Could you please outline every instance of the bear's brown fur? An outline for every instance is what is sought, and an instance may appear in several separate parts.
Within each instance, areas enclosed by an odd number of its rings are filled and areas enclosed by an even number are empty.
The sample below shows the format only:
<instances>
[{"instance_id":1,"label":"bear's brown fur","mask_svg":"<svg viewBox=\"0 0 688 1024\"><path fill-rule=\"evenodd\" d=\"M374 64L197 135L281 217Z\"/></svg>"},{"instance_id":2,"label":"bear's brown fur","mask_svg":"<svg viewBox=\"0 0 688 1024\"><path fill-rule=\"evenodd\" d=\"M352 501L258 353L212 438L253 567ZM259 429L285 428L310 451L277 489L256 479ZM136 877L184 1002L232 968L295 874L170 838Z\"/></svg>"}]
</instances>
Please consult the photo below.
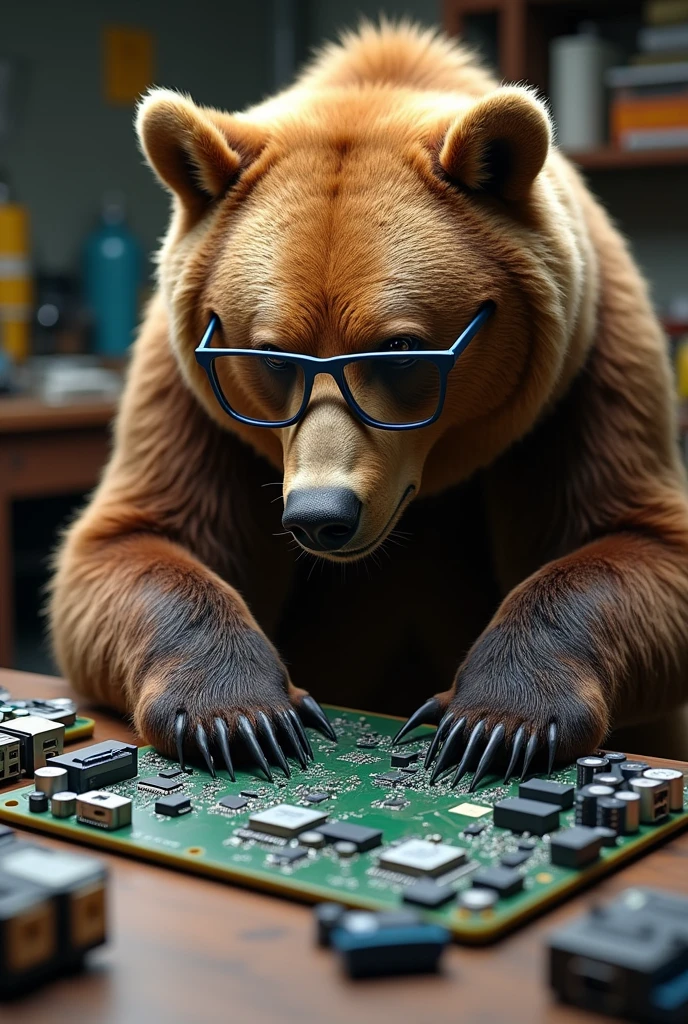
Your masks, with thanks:
<instances>
[{"instance_id":1,"label":"bear's brown fur","mask_svg":"<svg viewBox=\"0 0 688 1024\"><path fill-rule=\"evenodd\" d=\"M60 667L80 691L131 713L141 736L172 753L176 717L183 711L184 744L192 752L197 722L211 735L219 718L232 734L241 713L257 726L302 703L304 689L340 704L407 713L437 689L442 691L425 717L463 723L511 743L517 731L543 745L555 722L562 757L589 752L615 727L675 709L688 698L688 505L678 452L667 349L642 280L621 238L568 162L552 147L548 113L528 89L499 87L462 46L411 27L368 27L325 50L290 90L241 115L202 109L175 93L154 90L143 102L137 123L144 152L175 200L171 225L160 255L159 288L140 331L117 424L113 457L89 506L70 530L59 554L51 605L52 632ZM213 311L220 319L221 344L237 347L270 344L317 356L375 348L380 338L413 332L435 349L447 348L488 298L497 310L452 371L444 413L431 427L399 433L366 428L353 416L330 378L318 377L304 420L282 431L241 425L223 413L193 355ZM314 566L280 535L281 497L300 487L351 487L364 504L353 550L384 545L383 558L361 566L344 548ZM461 754L458 732L444 763Z\"/></svg>"}]
</instances>

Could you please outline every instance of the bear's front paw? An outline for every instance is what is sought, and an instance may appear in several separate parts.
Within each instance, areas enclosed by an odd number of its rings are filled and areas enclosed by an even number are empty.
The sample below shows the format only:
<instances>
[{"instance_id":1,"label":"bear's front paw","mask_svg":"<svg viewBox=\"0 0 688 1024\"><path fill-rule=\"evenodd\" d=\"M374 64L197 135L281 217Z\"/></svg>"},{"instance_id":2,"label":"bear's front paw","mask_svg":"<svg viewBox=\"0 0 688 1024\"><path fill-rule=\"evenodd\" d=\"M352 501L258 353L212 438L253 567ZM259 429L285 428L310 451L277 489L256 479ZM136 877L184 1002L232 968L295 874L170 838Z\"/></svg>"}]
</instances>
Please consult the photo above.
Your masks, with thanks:
<instances>
[{"instance_id":1,"label":"bear's front paw","mask_svg":"<svg viewBox=\"0 0 688 1024\"><path fill-rule=\"evenodd\" d=\"M337 737L322 708L307 692L293 686L272 645L259 632L248 630L234 637L231 658L214 659L202 666L181 663L166 671L159 667L144 681L134 713L134 722L138 732L163 753L178 760L183 769L187 760L202 759L211 775L216 776L215 758L219 758L234 782L234 761L237 755L260 768L269 780L273 781L270 763L278 765L288 778L291 774L286 755L294 758L304 770L313 752L303 724L313 727L335 742Z\"/></svg>"},{"instance_id":2,"label":"bear's front paw","mask_svg":"<svg viewBox=\"0 0 688 1024\"><path fill-rule=\"evenodd\" d=\"M546 754L547 773L551 773L555 760L567 761L592 752L599 746L608 730L609 718L602 686L590 664L564 657L552 659L551 652L527 652L521 647L507 646L502 635L503 650L497 651L495 631L473 649L460 671L452 689L432 697L409 718L395 738L395 743L421 724L439 723L424 760L426 769L436 760L430 782L457 765L451 786L456 786L470 769L475 769L469 790L473 791L498 763L507 764L504 781L517 774L524 779L537 755Z\"/></svg>"}]
</instances>

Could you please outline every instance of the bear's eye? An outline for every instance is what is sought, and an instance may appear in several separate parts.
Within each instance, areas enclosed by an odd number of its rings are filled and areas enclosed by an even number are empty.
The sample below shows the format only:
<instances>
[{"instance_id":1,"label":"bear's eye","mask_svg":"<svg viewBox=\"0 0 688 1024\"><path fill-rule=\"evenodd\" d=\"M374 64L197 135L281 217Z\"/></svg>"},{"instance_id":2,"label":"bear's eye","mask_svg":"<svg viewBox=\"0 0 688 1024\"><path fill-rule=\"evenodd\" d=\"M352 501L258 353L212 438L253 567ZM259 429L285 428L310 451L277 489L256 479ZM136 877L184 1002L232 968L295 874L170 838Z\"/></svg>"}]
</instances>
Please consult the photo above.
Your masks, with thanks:
<instances>
[{"instance_id":1,"label":"bear's eye","mask_svg":"<svg viewBox=\"0 0 688 1024\"><path fill-rule=\"evenodd\" d=\"M415 351L423 348L423 342L420 338L410 335L402 335L393 337L385 340L379 347L379 351L386 352L403 353ZM402 356L397 360L390 360L393 365L402 367L411 365L416 361L412 358Z\"/></svg>"},{"instance_id":2,"label":"bear's eye","mask_svg":"<svg viewBox=\"0 0 688 1024\"><path fill-rule=\"evenodd\" d=\"M280 358L277 356L266 356L265 360L265 364L273 370L282 370L287 369L290 365L289 361ZM266 352L273 352L277 353L282 351L275 347L266 345L262 347L262 351Z\"/></svg>"}]
</instances>

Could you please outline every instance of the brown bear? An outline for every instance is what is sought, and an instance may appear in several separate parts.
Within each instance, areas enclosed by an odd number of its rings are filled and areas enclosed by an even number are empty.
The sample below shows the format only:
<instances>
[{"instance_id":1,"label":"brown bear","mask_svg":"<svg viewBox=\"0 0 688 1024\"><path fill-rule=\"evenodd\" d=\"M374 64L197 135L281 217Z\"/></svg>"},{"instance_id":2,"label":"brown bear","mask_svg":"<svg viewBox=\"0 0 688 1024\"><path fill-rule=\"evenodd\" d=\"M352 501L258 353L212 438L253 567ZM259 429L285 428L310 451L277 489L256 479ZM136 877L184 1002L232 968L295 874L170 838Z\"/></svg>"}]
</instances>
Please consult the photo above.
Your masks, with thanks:
<instances>
[{"instance_id":1,"label":"brown bear","mask_svg":"<svg viewBox=\"0 0 688 1024\"><path fill-rule=\"evenodd\" d=\"M422 703L408 725L440 723L428 759L436 775L458 764L455 781L479 762L476 780L501 759L510 774L593 751L614 727L677 709L688 697L688 511L665 340L625 243L554 143L546 108L527 87L501 87L460 44L410 26L365 27L324 50L288 90L243 113L228 115L164 89L151 92L139 106L138 130L143 152L172 197L172 219L159 256L159 288L139 333L117 422L112 458L89 505L70 529L59 553L51 600L51 630L60 667L82 693L130 713L141 736L179 759L248 756L265 770L309 755L303 722L329 729L312 694L342 705L407 714Z\"/></svg>"}]
</instances>

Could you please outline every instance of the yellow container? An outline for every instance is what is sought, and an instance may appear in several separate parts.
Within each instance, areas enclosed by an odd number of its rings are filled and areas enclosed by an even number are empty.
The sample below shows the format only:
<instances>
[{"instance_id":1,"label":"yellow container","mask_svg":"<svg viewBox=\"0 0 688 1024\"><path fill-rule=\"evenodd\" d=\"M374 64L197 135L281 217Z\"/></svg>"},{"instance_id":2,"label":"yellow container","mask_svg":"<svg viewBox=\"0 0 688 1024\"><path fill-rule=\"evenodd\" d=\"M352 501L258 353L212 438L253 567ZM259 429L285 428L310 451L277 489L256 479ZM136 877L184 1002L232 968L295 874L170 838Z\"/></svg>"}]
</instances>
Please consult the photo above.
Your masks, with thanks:
<instances>
[{"instance_id":1,"label":"yellow container","mask_svg":"<svg viewBox=\"0 0 688 1024\"><path fill-rule=\"evenodd\" d=\"M29 251L29 228L28 211L18 204L0 203L0 345L13 360L21 361L28 356L30 345L30 323L33 293L33 285L30 273Z\"/></svg>"}]
</instances>

